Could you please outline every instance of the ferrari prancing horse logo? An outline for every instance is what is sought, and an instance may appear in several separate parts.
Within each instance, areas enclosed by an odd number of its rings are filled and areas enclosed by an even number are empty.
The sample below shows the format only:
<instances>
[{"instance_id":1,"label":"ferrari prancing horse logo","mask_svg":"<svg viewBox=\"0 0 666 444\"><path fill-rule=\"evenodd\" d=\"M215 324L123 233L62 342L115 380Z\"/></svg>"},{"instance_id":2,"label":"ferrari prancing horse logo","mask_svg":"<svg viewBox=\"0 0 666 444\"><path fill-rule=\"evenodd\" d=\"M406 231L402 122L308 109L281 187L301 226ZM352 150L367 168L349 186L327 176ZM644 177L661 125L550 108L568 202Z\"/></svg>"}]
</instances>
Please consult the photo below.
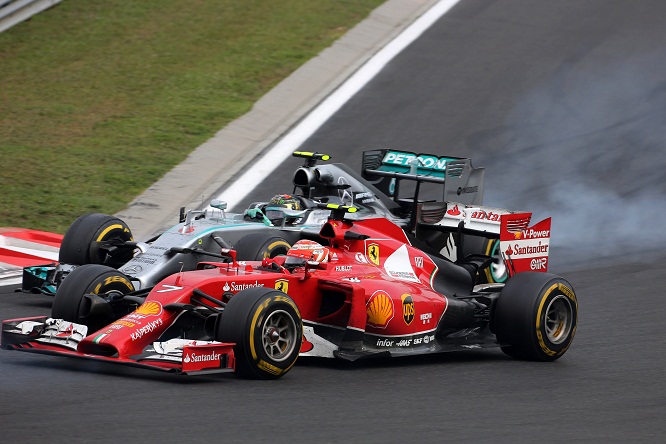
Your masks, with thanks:
<instances>
[{"instance_id":1,"label":"ferrari prancing horse logo","mask_svg":"<svg viewBox=\"0 0 666 444\"><path fill-rule=\"evenodd\" d=\"M367 256L370 261L374 264L378 266L380 265L379 253L380 255L379 245L375 243L370 243L367 247Z\"/></svg>"},{"instance_id":2,"label":"ferrari prancing horse logo","mask_svg":"<svg viewBox=\"0 0 666 444\"><path fill-rule=\"evenodd\" d=\"M282 292L286 294L288 294L288 287L289 281L286 279L280 279L275 281L275 289Z\"/></svg>"}]
</instances>

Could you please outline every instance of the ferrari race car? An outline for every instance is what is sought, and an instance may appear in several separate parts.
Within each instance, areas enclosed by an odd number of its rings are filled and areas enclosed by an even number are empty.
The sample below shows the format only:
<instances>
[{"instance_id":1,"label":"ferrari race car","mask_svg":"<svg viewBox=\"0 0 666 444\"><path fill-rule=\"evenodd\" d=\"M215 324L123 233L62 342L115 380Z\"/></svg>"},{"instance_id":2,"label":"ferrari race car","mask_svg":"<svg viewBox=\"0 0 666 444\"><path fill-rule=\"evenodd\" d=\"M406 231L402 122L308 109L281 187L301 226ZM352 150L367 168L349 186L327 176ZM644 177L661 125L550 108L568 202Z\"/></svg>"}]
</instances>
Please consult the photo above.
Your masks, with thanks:
<instances>
[{"instance_id":1,"label":"ferrari race car","mask_svg":"<svg viewBox=\"0 0 666 444\"><path fill-rule=\"evenodd\" d=\"M355 208L327 204L325 208L333 211L315 239L300 239L285 255L256 261L237 261L235 250L223 250L227 262L201 262L194 271L173 273L156 284L146 296L137 295L128 277L114 268L98 264L87 264L74 269L61 284L55 296L51 316L3 321L1 345L3 349L75 357L185 374L235 371L238 376L265 379L279 378L291 369L299 355L353 360L378 356L397 356L496 347L515 358L542 361L555 361L566 352L576 332L577 300L572 286L563 278L546 272L550 232L549 219L529 228L529 213L502 214L497 230L510 273L515 273L506 284L475 285L473 264L460 265L414 247L402 229L385 218L351 220Z\"/></svg>"},{"instance_id":2,"label":"ferrari race car","mask_svg":"<svg viewBox=\"0 0 666 444\"><path fill-rule=\"evenodd\" d=\"M440 204L454 200L458 205L477 205L481 203L483 187L483 169L472 168L470 160L390 150L364 151L362 177L343 164L316 164L331 158L327 155L308 152L295 152L293 156L304 158L304 164L296 170L293 179L294 189L291 195L278 195L269 201L252 203L243 214L227 213L227 203L213 200L208 208L198 211L181 209L180 222L160 235L145 242L135 242L127 224L116 217L104 214L87 214L78 218L67 231L60 247L58 263L23 268L22 291L54 295L63 278L76 267L87 264L102 264L117 268L129 278L134 289L147 293L158 281L181 270L194 270L199 261L219 257L218 249L234 247L240 260L256 260L286 253L303 231L316 235L331 211L317 207L319 203L354 205L358 210L356 218L385 217L406 229L410 234L423 240L422 246L456 262L462 262L469 254L484 254L494 258L492 264L480 271L481 282L503 282L507 275L497 249L498 240L471 236L466 237L464 242L461 234L449 234L457 228L449 226L449 232L443 232L440 226L431 229L425 225L415 230L416 204L420 201L421 183L436 185ZM403 181L413 185L410 191L408 186L399 187Z\"/></svg>"}]
</instances>

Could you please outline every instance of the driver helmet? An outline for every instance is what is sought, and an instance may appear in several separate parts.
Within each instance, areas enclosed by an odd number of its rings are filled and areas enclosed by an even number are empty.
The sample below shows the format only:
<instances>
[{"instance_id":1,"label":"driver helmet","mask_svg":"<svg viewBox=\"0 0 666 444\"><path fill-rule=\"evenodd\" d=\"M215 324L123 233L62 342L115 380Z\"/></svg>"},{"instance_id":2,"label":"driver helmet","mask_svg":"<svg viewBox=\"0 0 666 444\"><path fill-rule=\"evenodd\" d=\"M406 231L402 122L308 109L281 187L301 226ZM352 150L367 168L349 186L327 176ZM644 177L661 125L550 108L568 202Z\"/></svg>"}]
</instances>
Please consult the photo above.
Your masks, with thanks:
<instances>
[{"instance_id":1,"label":"driver helmet","mask_svg":"<svg viewBox=\"0 0 666 444\"><path fill-rule=\"evenodd\" d=\"M268 205L270 206L272 205L284 207L291 210L303 210L301 202L299 198L291 195L285 194L275 195L269 202Z\"/></svg>"},{"instance_id":2,"label":"driver helmet","mask_svg":"<svg viewBox=\"0 0 666 444\"><path fill-rule=\"evenodd\" d=\"M288 250L284 265L288 268L294 268L304 266L306 262L315 262L316 264L327 263L329 258L329 249L314 241L308 240L299 240Z\"/></svg>"},{"instance_id":3,"label":"driver helmet","mask_svg":"<svg viewBox=\"0 0 666 444\"><path fill-rule=\"evenodd\" d=\"M290 216L285 214L285 210L296 211L300 211L305 209L301 201L298 197L286 194L275 195L267 204L265 213L274 225L281 225L283 222L288 225L296 224L303 219L300 217Z\"/></svg>"}]
</instances>

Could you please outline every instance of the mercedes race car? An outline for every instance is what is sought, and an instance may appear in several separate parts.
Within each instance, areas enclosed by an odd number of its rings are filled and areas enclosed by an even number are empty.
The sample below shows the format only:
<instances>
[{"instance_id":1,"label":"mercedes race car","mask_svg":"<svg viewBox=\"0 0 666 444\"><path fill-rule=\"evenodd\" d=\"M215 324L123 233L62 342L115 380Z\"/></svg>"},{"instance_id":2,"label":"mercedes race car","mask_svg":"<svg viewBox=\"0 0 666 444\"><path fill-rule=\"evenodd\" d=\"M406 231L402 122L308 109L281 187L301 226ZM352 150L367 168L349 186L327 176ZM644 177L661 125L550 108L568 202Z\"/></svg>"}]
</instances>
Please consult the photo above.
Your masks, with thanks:
<instances>
[{"instance_id":1,"label":"mercedes race car","mask_svg":"<svg viewBox=\"0 0 666 444\"><path fill-rule=\"evenodd\" d=\"M38 292L54 295L63 278L76 267L87 264L103 264L119 269L131 282L134 290L148 291L163 278L179 271L193 270L200 261L219 257L219 249L234 247L240 260L255 260L282 254L299 238L302 230L316 235L331 211L316 206L321 203L352 205L357 208L356 218L385 217L399 225L434 253L460 263L470 254L481 254L493 257L493 263L480 271L480 282L503 282L507 275L497 249L498 240L479 236L465 236L456 232L456 227L447 225L447 231L438 226L433 228L423 224L416 230L416 206L422 199L422 184L435 185L438 197L431 203L455 201L457 205L480 206L483 192L483 169L473 168L469 159L442 157L391 150L364 151L362 177L343 164L316 164L331 159L328 155L308 152L294 152L294 157L304 158L304 164L294 173L292 194L275 196L267 202L255 202L242 214L228 213L226 202L212 201L208 208L198 211L181 209L180 222L160 235L145 242L135 242L127 224L116 217L104 214L86 214L77 219L69 228L62 241L58 264L24 267L22 290L28 292Z\"/></svg>"},{"instance_id":2,"label":"mercedes race car","mask_svg":"<svg viewBox=\"0 0 666 444\"><path fill-rule=\"evenodd\" d=\"M415 247L402 228L384 218L350 219L356 208L328 204L324 208L332 212L316 238L298 240L285 255L256 261L238 261L234 250L223 250L226 262L200 262L194 271L174 273L155 284L147 295L139 295L126 275L113 268L98 264L87 264L74 269L61 284L55 296L51 316L3 321L1 347L9 350L67 356L185 374L233 372L243 377L270 379L281 377L291 369L299 355L352 360L380 356L398 356L497 347L513 358L542 361L554 361L564 354L574 338L577 320L577 299L571 284L561 277L546 273L550 233L550 220L529 227L530 215L523 213L503 214L496 229L511 277L506 284L474 285L474 264L459 265ZM472 223L466 230L476 231Z\"/></svg>"}]
</instances>

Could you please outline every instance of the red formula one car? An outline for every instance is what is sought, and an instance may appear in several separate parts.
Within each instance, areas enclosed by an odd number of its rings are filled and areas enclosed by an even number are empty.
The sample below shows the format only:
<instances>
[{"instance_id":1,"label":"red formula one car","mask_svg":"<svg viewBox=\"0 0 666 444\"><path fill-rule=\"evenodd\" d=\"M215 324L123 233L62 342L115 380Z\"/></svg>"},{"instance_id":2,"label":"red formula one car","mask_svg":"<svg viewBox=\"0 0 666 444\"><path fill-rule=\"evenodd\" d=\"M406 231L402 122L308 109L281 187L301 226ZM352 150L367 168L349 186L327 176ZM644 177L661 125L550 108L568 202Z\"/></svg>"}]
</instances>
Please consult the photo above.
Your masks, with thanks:
<instances>
[{"instance_id":1,"label":"red formula one car","mask_svg":"<svg viewBox=\"0 0 666 444\"><path fill-rule=\"evenodd\" d=\"M234 371L241 376L271 379L284 375L302 355L354 360L374 356L399 356L500 346L509 356L531 360L552 361L562 356L571 343L576 329L577 301L572 286L562 277L540 272L521 272L523 268L546 270L550 232L548 220L529 228L529 214L503 214L501 220L501 239L510 269L517 273L505 284L474 285L474 260L464 267L413 247L401 228L384 218L351 221L344 217L355 208L327 205L334 211L316 239L300 239L286 255L260 261L236 262L234 250L222 250L228 262L202 262L195 271L176 273L159 282L147 296L133 296L131 283L118 270L98 264L84 265L74 270L60 285L54 300L51 316L9 320L2 325L2 349L77 357L187 374Z\"/></svg>"}]
</instances>

